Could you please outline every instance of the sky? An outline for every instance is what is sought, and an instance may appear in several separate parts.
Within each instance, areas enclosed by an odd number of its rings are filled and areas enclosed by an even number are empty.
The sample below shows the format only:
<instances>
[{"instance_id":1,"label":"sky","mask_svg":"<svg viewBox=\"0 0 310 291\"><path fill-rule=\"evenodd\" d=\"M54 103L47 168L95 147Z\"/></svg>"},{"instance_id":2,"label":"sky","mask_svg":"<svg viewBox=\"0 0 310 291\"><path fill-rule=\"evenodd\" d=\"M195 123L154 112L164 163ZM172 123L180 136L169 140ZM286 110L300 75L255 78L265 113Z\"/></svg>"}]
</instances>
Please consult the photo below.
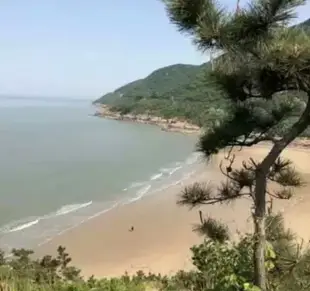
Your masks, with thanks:
<instances>
[{"instance_id":1,"label":"sky","mask_svg":"<svg viewBox=\"0 0 310 291\"><path fill-rule=\"evenodd\" d=\"M44 97L63 97L89 99L95 99L103 94L114 90L118 87L136 79L145 77L158 68L177 63L200 64L208 60L208 56L200 54L191 43L189 39L179 33L174 26L170 24L165 12L163 4L160 0L119 0L115 1L103 0L0 0L0 95L10 95ZM307 5L299 10L299 21L307 19L310 14L310 0ZM236 0L221 0L222 4L235 10ZM241 1L241 5L247 1Z\"/></svg>"}]
</instances>

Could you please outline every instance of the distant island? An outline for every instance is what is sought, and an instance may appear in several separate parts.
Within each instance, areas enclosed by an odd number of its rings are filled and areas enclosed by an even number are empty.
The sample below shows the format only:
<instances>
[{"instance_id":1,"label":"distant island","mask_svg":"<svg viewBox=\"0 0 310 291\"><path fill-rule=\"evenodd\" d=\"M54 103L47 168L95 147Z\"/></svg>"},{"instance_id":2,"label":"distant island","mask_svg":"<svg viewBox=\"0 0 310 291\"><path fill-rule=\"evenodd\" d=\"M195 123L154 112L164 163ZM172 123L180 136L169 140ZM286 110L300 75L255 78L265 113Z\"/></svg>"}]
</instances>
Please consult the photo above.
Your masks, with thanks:
<instances>
[{"instance_id":1,"label":"distant island","mask_svg":"<svg viewBox=\"0 0 310 291\"><path fill-rule=\"evenodd\" d=\"M203 126L218 122L226 116L230 106L227 100L217 88L215 88L211 80L208 76L211 70L211 65L209 62L201 65L177 64L158 69L143 79L136 80L102 96L92 103L97 107L96 115L107 118L145 123L156 124L160 126L163 130L187 132L186 133L198 132ZM310 28L310 19L298 25ZM296 96L302 107L304 97L296 93ZM310 137L310 129L303 134ZM279 135L286 128L279 128ZM292 115L292 122L297 118ZM296 112L297 117L300 112Z\"/></svg>"}]
</instances>

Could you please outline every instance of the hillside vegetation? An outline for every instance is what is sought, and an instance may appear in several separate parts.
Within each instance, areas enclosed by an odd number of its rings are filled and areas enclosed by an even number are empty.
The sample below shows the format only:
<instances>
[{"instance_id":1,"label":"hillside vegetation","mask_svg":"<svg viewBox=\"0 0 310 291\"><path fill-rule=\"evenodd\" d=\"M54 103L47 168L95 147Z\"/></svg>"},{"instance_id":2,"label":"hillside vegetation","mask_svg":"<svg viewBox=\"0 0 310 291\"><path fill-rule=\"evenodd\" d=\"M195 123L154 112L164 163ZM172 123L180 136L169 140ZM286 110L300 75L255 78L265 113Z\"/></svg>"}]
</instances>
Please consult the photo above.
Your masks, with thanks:
<instances>
[{"instance_id":1,"label":"hillside vegetation","mask_svg":"<svg viewBox=\"0 0 310 291\"><path fill-rule=\"evenodd\" d=\"M202 70L204 66L187 65L181 64L174 65L159 69L153 72L148 76L144 79L137 80L119 88L112 93L108 93L96 101L97 102L105 103L110 102L115 102L114 98L115 99L119 99L121 96L126 97L136 97L134 96L150 97L155 94L161 96L166 94L170 92L172 88L177 88L186 84L193 82L195 79L197 74Z\"/></svg>"},{"instance_id":2,"label":"hillside vegetation","mask_svg":"<svg viewBox=\"0 0 310 291\"><path fill-rule=\"evenodd\" d=\"M199 66L179 64L159 69L143 79L132 82L114 91L103 96L94 102L96 104L103 104L110 105L111 109L122 113L144 114L145 113L166 118L171 118L175 117L190 121L195 124L200 126L214 118L220 114L224 114L225 107L227 102L214 87L206 82L207 74L210 69L210 64L207 63Z\"/></svg>"}]
</instances>

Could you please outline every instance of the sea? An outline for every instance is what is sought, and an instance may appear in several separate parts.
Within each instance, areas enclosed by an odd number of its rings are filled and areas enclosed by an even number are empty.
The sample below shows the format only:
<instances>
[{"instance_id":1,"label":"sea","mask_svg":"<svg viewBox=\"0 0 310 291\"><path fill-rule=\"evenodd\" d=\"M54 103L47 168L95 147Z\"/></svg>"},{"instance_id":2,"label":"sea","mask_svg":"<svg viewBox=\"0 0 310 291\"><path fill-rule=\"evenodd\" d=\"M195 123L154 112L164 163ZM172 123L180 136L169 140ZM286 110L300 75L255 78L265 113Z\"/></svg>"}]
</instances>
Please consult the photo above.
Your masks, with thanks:
<instances>
[{"instance_id":1,"label":"sea","mask_svg":"<svg viewBox=\"0 0 310 291\"><path fill-rule=\"evenodd\" d=\"M129 204L149 195L155 195L164 189L176 184L195 173L200 155L194 152L197 137L163 131L156 126L109 120L92 116L95 110L90 101L72 99L0 97L0 248L8 253L12 248L34 248L47 242L56 236L118 206Z\"/></svg>"}]
</instances>

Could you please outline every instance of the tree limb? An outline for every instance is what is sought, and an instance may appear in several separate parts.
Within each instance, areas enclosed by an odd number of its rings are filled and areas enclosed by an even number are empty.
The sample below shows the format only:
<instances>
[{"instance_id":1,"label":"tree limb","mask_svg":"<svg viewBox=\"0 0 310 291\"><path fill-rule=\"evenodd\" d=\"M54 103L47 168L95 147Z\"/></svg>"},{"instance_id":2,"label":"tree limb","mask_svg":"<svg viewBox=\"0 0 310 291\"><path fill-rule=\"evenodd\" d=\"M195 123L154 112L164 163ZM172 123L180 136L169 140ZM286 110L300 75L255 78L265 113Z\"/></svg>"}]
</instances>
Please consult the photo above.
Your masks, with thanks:
<instances>
[{"instance_id":1,"label":"tree limb","mask_svg":"<svg viewBox=\"0 0 310 291\"><path fill-rule=\"evenodd\" d=\"M306 107L303 113L297 122L295 122L291 129L288 133L284 135L282 139L276 142L271 150L260 165L259 164L259 168L263 170L263 172L267 173L275 161L288 144L289 144L305 130L310 124L310 92L308 92L308 99Z\"/></svg>"}]
</instances>

